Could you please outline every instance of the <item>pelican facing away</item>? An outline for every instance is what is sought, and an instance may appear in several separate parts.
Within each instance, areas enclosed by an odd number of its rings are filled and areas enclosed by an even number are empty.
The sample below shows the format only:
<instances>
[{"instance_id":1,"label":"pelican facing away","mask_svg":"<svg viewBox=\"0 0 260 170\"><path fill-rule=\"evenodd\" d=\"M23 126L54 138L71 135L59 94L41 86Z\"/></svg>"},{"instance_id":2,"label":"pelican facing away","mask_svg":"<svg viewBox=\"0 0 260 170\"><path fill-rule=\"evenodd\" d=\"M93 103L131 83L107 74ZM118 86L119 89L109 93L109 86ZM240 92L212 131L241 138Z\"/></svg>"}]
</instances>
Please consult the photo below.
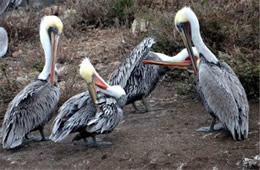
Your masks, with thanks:
<instances>
[{"instance_id":1,"label":"pelican facing away","mask_svg":"<svg viewBox=\"0 0 260 170\"><path fill-rule=\"evenodd\" d=\"M99 77L94 79L97 87L97 95L93 95L95 94L94 86L89 85L89 90L89 92L84 92L76 95L67 100L60 108L59 111L58 116L56 117L50 138L56 142L63 140L69 133L80 132L73 140L84 139L88 137L93 137L98 134L111 132L121 121L123 117L123 111L122 109L126 102L127 97L123 89L126 85L128 79L134 69L136 64L141 62L142 58L148 53L151 47L154 43L154 39L150 38L147 38L140 43L132 52L127 58L126 62L122 63L116 71L112 75L109 81L109 85L100 78L92 66L87 59L83 61L80 68L82 77L86 80L88 84L89 84L90 80L89 80L91 76L84 76L84 73L89 74L89 72L93 72L93 77ZM88 69L88 71L83 70L87 68L92 68L92 71ZM93 139L95 145L97 144L94 137ZM101 85L96 84L101 82Z\"/></svg>"},{"instance_id":2,"label":"pelican facing away","mask_svg":"<svg viewBox=\"0 0 260 170\"><path fill-rule=\"evenodd\" d=\"M145 99L154 89L159 81L166 73L169 69L168 67L163 67L158 65L161 65L156 63L162 61L176 62L180 62L184 60L184 59L188 57L188 53L186 49L184 49L175 56L171 57L161 53L158 53L150 51L143 59L143 65L141 62L136 65L131 75L128 80L126 85L124 89L126 91L127 97L127 101L126 105L131 103L137 112L138 109L135 104L136 99L137 100L142 100L142 102L145 107L145 112L149 111L149 107L145 100ZM184 69L185 69L185 64L182 68L182 66L175 66L175 68ZM198 56L197 51L198 50L194 49L195 53L195 56Z\"/></svg>"},{"instance_id":3,"label":"pelican facing away","mask_svg":"<svg viewBox=\"0 0 260 170\"><path fill-rule=\"evenodd\" d=\"M6 54L8 47L8 36L6 30L2 27L0 27L0 57L2 57Z\"/></svg>"},{"instance_id":4,"label":"pelican facing away","mask_svg":"<svg viewBox=\"0 0 260 170\"><path fill-rule=\"evenodd\" d=\"M139 110L136 105L134 101L141 100L145 108L145 112L148 112L150 109L148 104L147 103L145 98L153 91L159 81L165 74L168 70L168 69L169 68L156 65L143 65L141 62L137 64L128 80L126 85L124 89L126 91L127 97L127 101L126 105L131 104L132 104L136 112L137 111ZM153 52L149 52L144 58L145 59L155 59L159 60L159 54Z\"/></svg>"},{"instance_id":5,"label":"pelican facing away","mask_svg":"<svg viewBox=\"0 0 260 170\"><path fill-rule=\"evenodd\" d=\"M44 50L45 56L45 65L42 71L38 77L38 79L29 84L19 93L16 96L10 103L4 118L2 129L3 138L2 139L3 148L8 149L16 147L22 144L23 138L27 138L27 134L32 131L39 130L43 141L45 138L43 130L45 125L51 118L52 114L55 110L60 97L60 91L57 85L57 78L55 74L55 69L56 55L58 44L60 34L62 33L63 25L61 21L58 17L54 16L45 16L42 20L40 26L40 39Z\"/></svg>"},{"instance_id":6,"label":"pelican facing away","mask_svg":"<svg viewBox=\"0 0 260 170\"><path fill-rule=\"evenodd\" d=\"M190 57L194 72L197 76L197 89L200 96L205 109L209 112L213 119L210 127L203 127L197 130L202 131L210 131L214 130L215 126L216 120L219 120L224 127L230 131L234 140L240 140L248 138L248 125L249 107L247 97L245 91L238 78L230 67L227 63L218 61L216 57L207 47L204 43L201 37L200 33L200 29L198 20L194 12L188 7L185 7L176 13L175 20L175 25L177 29L180 33L187 49ZM191 41L198 51L200 55L200 61L198 65L196 62L194 56L194 52L191 46Z\"/></svg>"}]
</instances>

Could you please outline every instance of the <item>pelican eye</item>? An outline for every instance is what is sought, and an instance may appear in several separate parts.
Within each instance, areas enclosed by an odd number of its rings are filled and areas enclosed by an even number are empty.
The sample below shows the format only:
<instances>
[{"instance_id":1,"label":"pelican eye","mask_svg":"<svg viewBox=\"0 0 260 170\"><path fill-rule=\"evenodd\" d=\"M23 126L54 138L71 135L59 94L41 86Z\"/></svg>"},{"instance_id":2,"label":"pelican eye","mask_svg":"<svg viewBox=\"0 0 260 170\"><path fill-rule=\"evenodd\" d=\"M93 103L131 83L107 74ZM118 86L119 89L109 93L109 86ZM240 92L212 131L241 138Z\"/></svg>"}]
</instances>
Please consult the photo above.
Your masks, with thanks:
<instances>
[{"instance_id":1,"label":"pelican eye","mask_svg":"<svg viewBox=\"0 0 260 170\"><path fill-rule=\"evenodd\" d=\"M48 31L50 35L51 32L55 34L55 35L58 34L58 29L55 27L49 27Z\"/></svg>"},{"instance_id":2,"label":"pelican eye","mask_svg":"<svg viewBox=\"0 0 260 170\"><path fill-rule=\"evenodd\" d=\"M178 24L177 27L178 31L181 32L182 32L184 26L182 22L181 24Z\"/></svg>"}]
</instances>

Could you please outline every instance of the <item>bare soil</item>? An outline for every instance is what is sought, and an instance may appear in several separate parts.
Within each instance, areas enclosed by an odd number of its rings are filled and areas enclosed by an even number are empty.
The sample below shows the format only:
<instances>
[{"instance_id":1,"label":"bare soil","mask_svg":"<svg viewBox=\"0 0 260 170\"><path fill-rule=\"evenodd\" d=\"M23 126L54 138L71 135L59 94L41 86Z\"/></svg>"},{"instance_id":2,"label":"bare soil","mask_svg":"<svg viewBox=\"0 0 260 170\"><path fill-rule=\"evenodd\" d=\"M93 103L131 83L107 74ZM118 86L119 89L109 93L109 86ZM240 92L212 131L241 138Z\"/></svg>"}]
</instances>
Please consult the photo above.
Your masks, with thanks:
<instances>
[{"instance_id":1,"label":"bare soil","mask_svg":"<svg viewBox=\"0 0 260 170\"><path fill-rule=\"evenodd\" d=\"M132 114L133 107L127 106L124 110L127 115L124 122L110 134L101 136L105 139L113 142L113 145L104 147L92 148L85 145L83 141L72 144L71 140L74 135L72 135L60 143L46 142L34 142L26 143L19 148L12 150L7 150L0 149L0 160L1 168L14 169L99 169L174 169L181 167L184 169L213 169L213 167L220 169L242 169L242 160L245 158L251 158L259 153L259 105L254 103L250 105L250 134L248 139L244 141L233 141L229 133L224 131L213 133L204 133L196 132L196 128L210 124L210 117L203 109L201 105L197 100L185 99L183 97L176 95L172 87L173 82L163 82L155 90L148 100L152 110L148 113ZM46 128L46 134L49 134L51 129L51 122Z\"/></svg>"},{"instance_id":2,"label":"bare soil","mask_svg":"<svg viewBox=\"0 0 260 170\"><path fill-rule=\"evenodd\" d=\"M53 143L52 141L42 142L34 142L24 143L21 147L11 150L4 150L0 147L0 169L178 169L243 169L243 158L251 158L259 154L259 128L260 124L259 119L259 103L250 102L250 130L249 139L242 141L234 141L228 132L222 131L211 133L205 133L197 132L196 129L202 126L209 125L211 121L210 115L205 112L200 102L197 98L192 98L178 95L175 86L177 82L168 77L158 85L147 100L152 110L148 113L138 112L134 114L131 105L124 107L125 117L125 121L110 134L99 136L114 143L113 145L102 147L89 147L85 145L83 141L72 143L73 134L60 143ZM59 65L58 69L65 68L60 73L60 83L62 90L62 97L60 105L69 97L79 92L86 90L85 82L78 76L77 71L79 63L85 56L89 56L91 61L95 64L98 72L107 80L108 76L127 55L132 48L138 43L128 29L119 29L113 28L107 29L89 30L83 33L78 33L74 37L67 39L63 37L60 46L58 61ZM15 81L18 88L13 90L18 92L22 88L39 74L35 68L35 63L39 63L43 64L44 60L40 44L38 39L31 41L11 42L16 45L9 50L7 57L0 59L2 63L7 64L8 74L11 81ZM13 94L1 103L0 114L1 123L6 110L8 102L13 98L15 94ZM46 135L49 135L52 127L52 121L50 121L45 130ZM17 77L26 77L24 81L17 80ZM142 109L142 105L138 102L138 106ZM0 81L6 83L5 78Z\"/></svg>"}]
</instances>

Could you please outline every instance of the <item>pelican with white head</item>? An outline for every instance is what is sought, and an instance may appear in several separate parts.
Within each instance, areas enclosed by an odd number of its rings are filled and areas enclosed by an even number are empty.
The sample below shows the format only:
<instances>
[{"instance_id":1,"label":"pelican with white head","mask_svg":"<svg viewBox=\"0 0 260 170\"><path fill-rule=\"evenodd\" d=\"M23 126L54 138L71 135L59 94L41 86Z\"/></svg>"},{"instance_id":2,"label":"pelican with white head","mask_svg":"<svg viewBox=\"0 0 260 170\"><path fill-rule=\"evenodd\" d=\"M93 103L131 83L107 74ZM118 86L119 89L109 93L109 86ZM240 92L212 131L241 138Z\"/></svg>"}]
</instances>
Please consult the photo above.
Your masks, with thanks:
<instances>
[{"instance_id":1,"label":"pelican with white head","mask_svg":"<svg viewBox=\"0 0 260 170\"><path fill-rule=\"evenodd\" d=\"M97 99L96 88L96 87L101 91L106 94L112 96L116 98L120 98L122 95L126 95L125 91L124 90L121 86L111 86L106 83L99 75L96 71L94 67L90 62L88 58L85 58L80 65L80 74L85 80L87 82L90 93L91 96L94 103L95 103Z\"/></svg>"},{"instance_id":2,"label":"pelican with white head","mask_svg":"<svg viewBox=\"0 0 260 170\"><path fill-rule=\"evenodd\" d=\"M56 56L58 45L60 34L61 34L63 29L63 25L60 19L56 16L44 16L42 20L40 26L40 40L42 44L44 50L45 56L45 65L42 71L38 77L38 79L47 80L50 74L50 81L53 85L54 84L55 66L56 60Z\"/></svg>"},{"instance_id":3,"label":"pelican with white head","mask_svg":"<svg viewBox=\"0 0 260 170\"><path fill-rule=\"evenodd\" d=\"M166 55L161 53L154 53L159 57L160 61L156 60L143 60L142 63L145 64L151 64L170 67L181 69L188 69L191 65L191 61L189 58L189 54L186 48L184 49L176 55L172 57ZM197 62L197 66L199 62L199 54L196 48L194 47L192 47L193 52L195 56L195 61Z\"/></svg>"}]
</instances>

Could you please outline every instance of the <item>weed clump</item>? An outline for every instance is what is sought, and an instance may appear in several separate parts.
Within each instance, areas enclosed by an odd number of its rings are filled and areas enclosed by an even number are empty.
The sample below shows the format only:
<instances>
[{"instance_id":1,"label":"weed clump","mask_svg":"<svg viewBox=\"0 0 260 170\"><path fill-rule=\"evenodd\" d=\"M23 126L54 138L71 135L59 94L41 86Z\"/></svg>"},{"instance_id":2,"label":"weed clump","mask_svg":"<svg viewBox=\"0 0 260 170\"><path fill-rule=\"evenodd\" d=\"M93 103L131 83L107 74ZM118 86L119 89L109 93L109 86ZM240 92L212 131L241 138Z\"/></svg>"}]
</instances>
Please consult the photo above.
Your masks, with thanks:
<instances>
[{"instance_id":1,"label":"weed clump","mask_svg":"<svg viewBox=\"0 0 260 170\"><path fill-rule=\"evenodd\" d=\"M112 0L112 6L110 10L110 16L113 21L116 17L119 21L120 26L121 25L125 25L129 26L132 21L133 21L135 17L134 16L136 12L137 8L136 3L137 5L136 0Z\"/></svg>"},{"instance_id":2,"label":"weed clump","mask_svg":"<svg viewBox=\"0 0 260 170\"><path fill-rule=\"evenodd\" d=\"M259 65L255 65L250 58L252 58L252 54L248 54L248 55L242 53L240 49L238 48L233 51L232 55L236 57L235 58L225 53L220 53L219 58L224 61L228 63L234 71L238 77L242 84L245 89L248 98L259 98L259 81L260 81L259 77L260 73L260 69Z\"/></svg>"},{"instance_id":3,"label":"weed clump","mask_svg":"<svg viewBox=\"0 0 260 170\"><path fill-rule=\"evenodd\" d=\"M101 27L102 28L115 25L115 24L119 24L121 26L129 26L130 23L134 20L134 16L136 9L136 0L98 0L92 1L94 0L74 1L71 0L67 3L71 4L72 9L76 11L76 15L74 18L73 24L76 26L82 26L84 27L80 27L84 30L86 25L91 26L95 28Z\"/></svg>"}]
</instances>

